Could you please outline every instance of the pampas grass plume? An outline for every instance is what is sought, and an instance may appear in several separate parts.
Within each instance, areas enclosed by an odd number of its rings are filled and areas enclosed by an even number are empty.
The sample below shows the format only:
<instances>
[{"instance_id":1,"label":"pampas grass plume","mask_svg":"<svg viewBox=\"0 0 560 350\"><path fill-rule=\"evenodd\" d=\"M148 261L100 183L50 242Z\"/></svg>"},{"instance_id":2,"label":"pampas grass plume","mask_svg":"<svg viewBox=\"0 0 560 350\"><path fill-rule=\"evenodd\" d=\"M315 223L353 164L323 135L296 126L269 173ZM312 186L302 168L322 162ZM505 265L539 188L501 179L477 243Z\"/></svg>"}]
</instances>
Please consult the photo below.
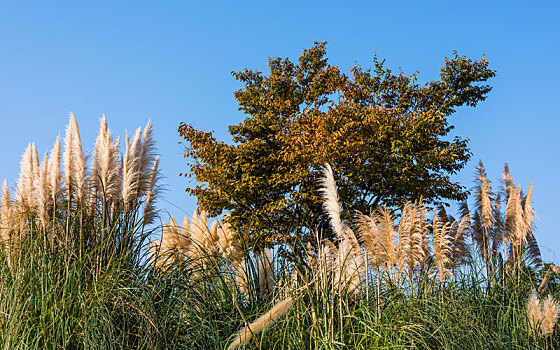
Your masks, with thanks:
<instances>
[{"instance_id":1,"label":"pampas grass plume","mask_svg":"<svg viewBox=\"0 0 560 350\"><path fill-rule=\"evenodd\" d=\"M51 200L55 206L60 194L61 183L60 185L61 177L60 171L61 149L61 140L59 136L58 136L54 144L49 156L48 165L48 180Z\"/></svg>"},{"instance_id":2,"label":"pampas grass plume","mask_svg":"<svg viewBox=\"0 0 560 350\"><path fill-rule=\"evenodd\" d=\"M11 237L12 224L11 219L11 202L10 197L9 188L5 180L2 189L2 195L0 201L0 243L6 244L10 241Z\"/></svg>"},{"instance_id":3,"label":"pampas grass plume","mask_svg":"<svg viewBox=\"0 0 560 350\"><path fill-rule=\"evenodd\" d=\"M546 299L542 303L542 317L543 317L541 325L541 335L546 336L550 336L553 332L559 316L560 314L560 303L554 300L551 295L548 295Z\"/></svg>"},{"instance_id":4,"label":"pampas grass plume","mask_svg":"<svg viewBox=\"0 0 560 350\"><path fill-rule=\"evenodd\" d=\"M248 343L253 336L269 328L288 312L293 302L293 298L287 298L277 303L266 313L258 318L253 322L242 329L237 335L228 348L228 350L232 350Z\"/></svg>"},{"instance_id":5,"label":"pampas grass plume","mask_svg":"<svg viewBox=\"0 0 560 350\"><path fill-rule=\"evenodd\" d=\"M322 186L321 191L324 201L323 206L329 217L334 231L338 238L343 238L344 234L344 227L340 216L341 204L339 201L337 189L332 169L329 164L325 164L323 171Z\"/></svg>"},{"instance_id":6,"label":"pampas grass plume","mask_svg":"<svg viewBox=\"0 0 560 350\"><path fill-rule=\"evenodd\" d=\"M137 193L139 183L140 165L141 139L141 128L138 127L131 142L128 132L126 132L126 143L125 152L123 160L123 174L122 197L125 204L128 204L136 198L132 197Z\"/></svg>"},{"instance_id":7,"label":"pampas grass plume","mask_svg":"<svg viewBox=\"0 0 560 350\"><path fill-rule=\"evenodd\" d=\"M542 320L542 312L541 305L537 292L533 290L529 298L527 305L527 313L529 321L529 325L532 332L538 332L539 327Z\"/></svg>"},{"instance_id":8,"label":"pampas grass plume","mask_svg":"<svg viewBox=\"0 0 560 350\"><path fill-rule=\"evenodd\" d=\"M29 143L22 157L20 165L20 173L17 185L16 199L25 211L31 208L33 203L33 184L35 177L36 170L35 169L37 166L35 160L36 148L34 143Z\"/></svg>"}]
</instances>

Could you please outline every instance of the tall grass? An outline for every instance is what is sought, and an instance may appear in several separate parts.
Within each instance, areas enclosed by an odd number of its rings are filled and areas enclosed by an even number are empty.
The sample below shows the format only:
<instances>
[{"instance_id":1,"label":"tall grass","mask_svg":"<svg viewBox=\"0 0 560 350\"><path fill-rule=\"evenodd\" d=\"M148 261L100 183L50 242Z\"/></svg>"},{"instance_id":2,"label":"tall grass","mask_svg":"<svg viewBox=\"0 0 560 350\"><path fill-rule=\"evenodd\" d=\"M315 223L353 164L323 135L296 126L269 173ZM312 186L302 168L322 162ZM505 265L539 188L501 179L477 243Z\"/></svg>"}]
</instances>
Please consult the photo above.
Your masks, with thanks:
<instances>
[{"instance_id":1,"label":"tall grass","mask_svg":"<svg viewBox=\"0 0 560 350\"><path fill-rule=\"evenodd\" d=\"M289 260L275 253L276 249L252 250L243 232L234 232L227 223L228 217L210 223L202 209L180 223L173 218L161 224L156 206L160 191L159 164L151 123L120 140L112 135L103 116L91 158L83 151L77 121L72 114L63 141L56 139L52 150L40 158L34 144L30 144L22 158L20 175L14 190L4 183L0 205L0 346L4 349L416 349L551 349L560 347L558 325L560 290L557 283L559 269L553 265L543 268L533 230L532 185L525 195L505 167L501 189L494 190L481 163L477 170L473 211L464 202L456 219L441 206L429 209L421 200L406 203L400 210L378 207L367 213L355 213L353 222L340 218L345 204L339 202L334 171L326 165L321 183L324 206L336 235L334 240L323 240L317 231L315 242Z\"/></svg>"}]
</instances>

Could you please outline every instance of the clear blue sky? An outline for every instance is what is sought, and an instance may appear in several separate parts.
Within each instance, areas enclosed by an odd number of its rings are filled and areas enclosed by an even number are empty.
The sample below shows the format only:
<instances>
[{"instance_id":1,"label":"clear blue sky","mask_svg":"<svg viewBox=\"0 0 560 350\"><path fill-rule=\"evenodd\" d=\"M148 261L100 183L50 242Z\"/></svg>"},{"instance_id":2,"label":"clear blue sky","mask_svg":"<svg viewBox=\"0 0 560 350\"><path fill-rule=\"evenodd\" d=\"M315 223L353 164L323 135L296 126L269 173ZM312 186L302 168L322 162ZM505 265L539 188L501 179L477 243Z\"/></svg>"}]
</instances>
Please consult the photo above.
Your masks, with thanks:
<instances>
[{"instance_id":1,"label":"clear blue sky","mask_svg":"<svg viewBox=\"0 0 560 350\"><path fill-rule=\"evenodd\" d=\"M0 1L0 116L2 131L0 139L0 176L14 186L18 171L18 163L28 141L36 142L41 153L51 146L57 134L63 134L70 110L76 114L86 149L91 151L100 115L105 112L112 132L123 135L125 129L132 130L151 119L154 124L168 190L161 206L177 217L192 212L197 204L183 192L187 181L177 175L186 169L176 128L181 121L215 132L219 138L227 138L227 126L242 120L232 93L241 86L230 76L230 71L252 68L265 70L268 56L295 58L315 41L327 41L329 62L345 69L357 62L368 67L375 51L392 68L401 67L405 73L420 71L420 80L436 79L446 56L451 56L453 49L475 59L485 54L498 75L490 82L494 88L488 99L476 108L463 108L450 119L456 126L455 134L470 138L470 146L474 155L470 164L456 179L471 186L476 163L482 158L491 178L497 181L505 161L509 162L513 176L525 189L534 180L534 206L539 216L537 238L546 259L560 262L560 235L557 222L560 193L560 167L558 159L560 148L560 111L557 105L560 79L560 39L559 2L555 1L445 1L386 1L338 2L320 1L246 2L238 1L211 2L70 1Z\"/></svg>"}]
</instances>

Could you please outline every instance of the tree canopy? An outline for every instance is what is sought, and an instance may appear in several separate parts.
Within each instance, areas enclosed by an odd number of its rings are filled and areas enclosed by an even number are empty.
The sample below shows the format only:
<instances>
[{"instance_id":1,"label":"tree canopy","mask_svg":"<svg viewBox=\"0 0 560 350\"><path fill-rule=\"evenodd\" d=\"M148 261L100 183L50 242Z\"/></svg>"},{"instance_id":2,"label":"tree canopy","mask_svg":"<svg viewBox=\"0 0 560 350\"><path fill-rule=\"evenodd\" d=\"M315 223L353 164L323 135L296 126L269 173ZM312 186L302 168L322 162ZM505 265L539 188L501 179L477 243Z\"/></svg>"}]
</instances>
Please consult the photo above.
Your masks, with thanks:
<instances>
[{"instance_id":1,"label":"tree canopy","mask_svg":"<svg viewBox=\"0 0 560 350\"><path fill-rule=\"evenodd\" d=\"M197 183L187 188L187 192L196 196L199 204L213 216L229 211L228 220L235 229L253 238L252 244L271 244L289 241L316 228L328 233L328 221L322 212L317 180L320 176L320 168L326 163L331 164L337 177L341 200L348 210L366 212L376 205L397 206L407 200L415 200L421 197L428 203L444 200L462 200L466 198L466 189L449 178L464 167L471 155L465 138L448 136L453 127L447 119L461 106L475 106L486 98L492 87L482 83L495 75L485 59L472 60L454 53L454 57L446 60L439 79L420 85L416 75L396 74L384 67L384 62L374 57L373 68L353 67L347 75L328 63L324 41L304 51L297 62L279 58L269 58L269 74L247 69L231 74L245 86L234 93L240 109L247 115L243 122L229 127L233 142L227 143L216 139L211 132L202 131L182 122L178 132L187 142L185 156L189 159L186 175L195 179Z\"/></svg>"}]
</instances>

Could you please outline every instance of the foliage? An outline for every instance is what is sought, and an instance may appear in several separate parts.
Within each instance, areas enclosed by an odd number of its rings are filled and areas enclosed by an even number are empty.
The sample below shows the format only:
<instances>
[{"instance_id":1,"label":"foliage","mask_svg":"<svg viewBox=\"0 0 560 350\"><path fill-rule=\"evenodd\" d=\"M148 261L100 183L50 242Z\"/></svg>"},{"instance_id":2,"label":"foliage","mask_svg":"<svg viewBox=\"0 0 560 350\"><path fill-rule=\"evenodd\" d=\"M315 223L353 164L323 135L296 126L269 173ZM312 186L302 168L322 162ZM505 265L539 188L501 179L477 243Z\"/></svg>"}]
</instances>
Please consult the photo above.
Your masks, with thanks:
<instances>
[{"instance_id":1,"label":"foliage","mask_svg":"<svg viewBox=\"0 0 560 350\"><path fill-rule=\"evenodd\" d=\"M247 116L243 122L228 127L234 144L219 141L211 134L181 122L179 132L188 143L185 154L189 159L187 175L195 177L197 183L186 190L197 197L199 205L214 216L230 210L229 221L237 231L248 232L257 246L293 241L297 233L307 232L306 239L312 239L308 229L317 227L327 234L329 230L317 192L318 169L328 161L337 172L340 182L340 196L349 209L365 212L379 204L393 206L422 197L428 204L441 199L465 199L465 189L448 177L464 167L470 156L466 140L459 137L449 140L449 132L454 128L447 120L461 105L475 106L486 98L491 87L479 84L494 76L485 59L475 61L456 55L446 61L438 79L419 86L416 75L394 74L375 58L373 68L365 69L356 65L348 76L327 62L325 43L318 43L304 51L297 62L279 58L269 58L269 75L250 70L232 73L245 86L235 93L240 108Z\"/></svg>"}]
</instances>

